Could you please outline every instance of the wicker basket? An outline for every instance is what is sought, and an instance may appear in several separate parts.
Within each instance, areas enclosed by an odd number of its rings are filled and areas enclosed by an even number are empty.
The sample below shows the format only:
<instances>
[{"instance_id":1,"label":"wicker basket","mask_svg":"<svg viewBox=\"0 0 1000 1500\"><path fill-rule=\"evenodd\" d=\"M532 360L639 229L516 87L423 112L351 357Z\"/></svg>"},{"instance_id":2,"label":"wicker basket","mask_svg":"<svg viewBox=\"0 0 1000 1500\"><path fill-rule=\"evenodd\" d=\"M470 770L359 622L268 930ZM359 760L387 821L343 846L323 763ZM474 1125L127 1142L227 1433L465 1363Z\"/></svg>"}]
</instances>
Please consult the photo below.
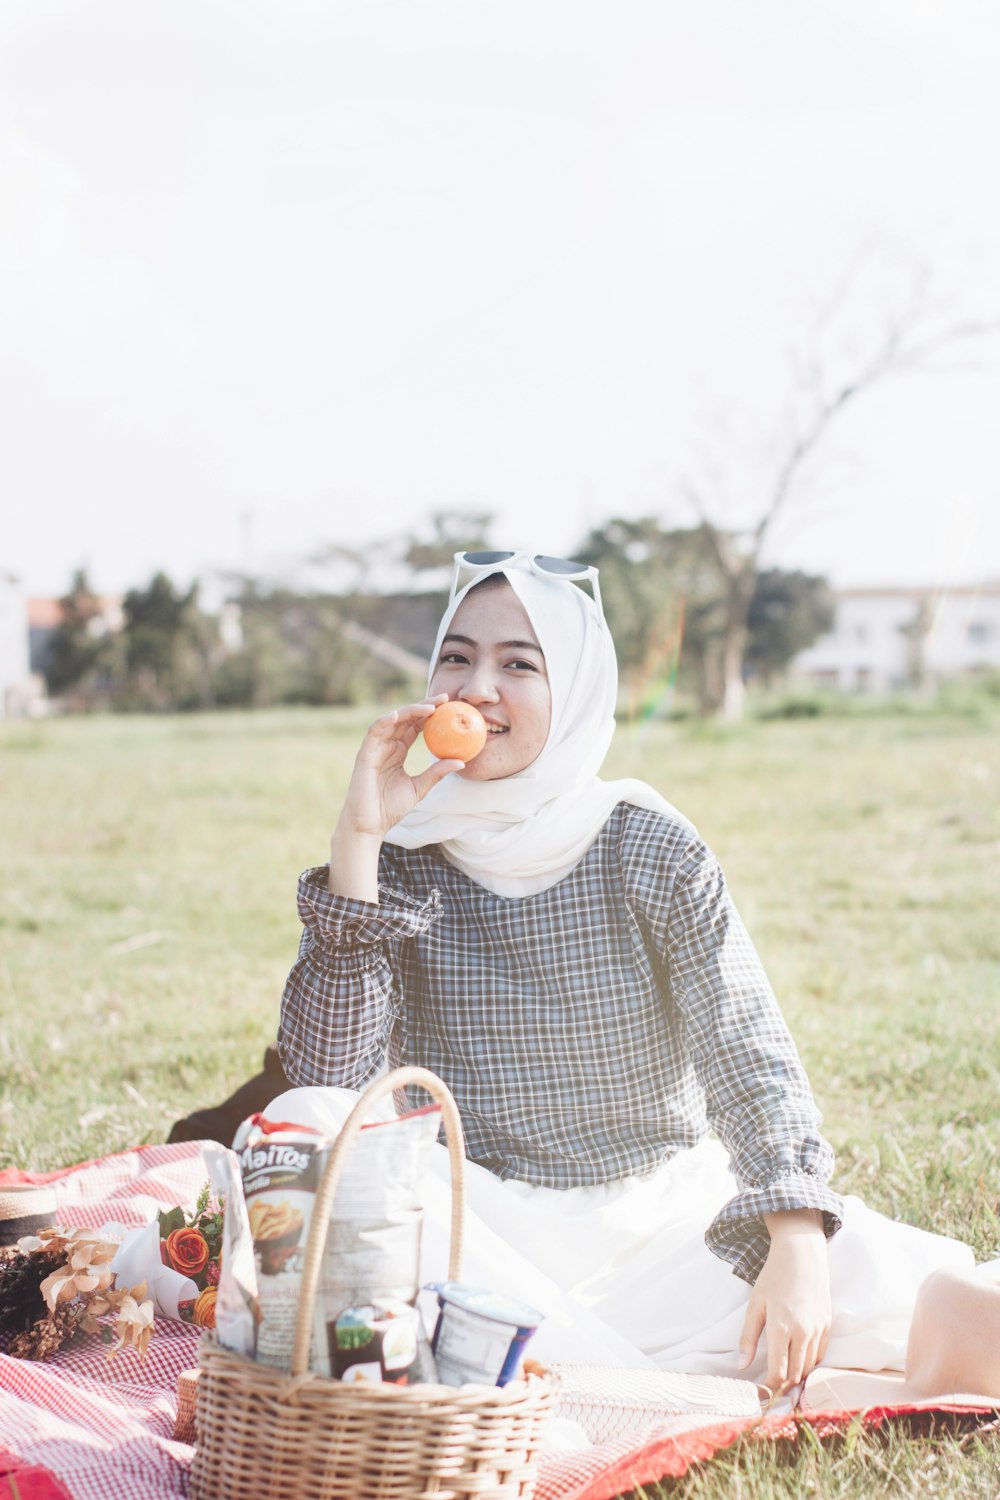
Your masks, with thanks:
<instances>
[{"instance_id":1,"label":"wicker basket","mask_svg":"<svg viewBox=\"0 0 1000 1500\"><path fill-rule=\"evenodd\" d=\"M464 1148L457 1106L442 1082L426 1070L407 1066L378 1079L361 1097L338 1135L317 1194L305 1258L291 1373L253 1362L220 1347L209 1335L202 1340L196 1402L197 1446L191 1477L192 1500L531 1500L537 1477L534 1460L553 1395L547 1382L534 1376L502 1387L368 1386L331 1380L308 1370L313 1310L330 1213L345 1160L371 1107L385 1096L411 1083L424 1088L442 1107L453 1181L449 1279L460 1279L464 1218Z\"/></svg>"}]
</instances>

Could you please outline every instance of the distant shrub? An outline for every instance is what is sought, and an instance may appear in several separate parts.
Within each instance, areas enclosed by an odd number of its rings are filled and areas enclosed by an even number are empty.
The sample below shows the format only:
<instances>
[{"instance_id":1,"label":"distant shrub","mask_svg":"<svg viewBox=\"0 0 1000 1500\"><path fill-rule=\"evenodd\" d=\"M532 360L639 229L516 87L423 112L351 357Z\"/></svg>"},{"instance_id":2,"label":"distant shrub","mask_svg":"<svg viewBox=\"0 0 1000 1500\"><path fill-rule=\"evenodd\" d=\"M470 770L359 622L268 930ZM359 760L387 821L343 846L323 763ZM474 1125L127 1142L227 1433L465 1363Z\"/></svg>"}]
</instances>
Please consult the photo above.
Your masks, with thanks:
<instances>
[{"instance_id":1,"label":"distant shrub","mask_svg":"<svg viewBox=\"0 0 1000 1500\"><path fill-rule=\"evenodd\" d=\"M829 711L828 701L816 696L791 696L759 708L757 716L763 720L805 719L818 717Z\"/></svg>"}]
</instances>

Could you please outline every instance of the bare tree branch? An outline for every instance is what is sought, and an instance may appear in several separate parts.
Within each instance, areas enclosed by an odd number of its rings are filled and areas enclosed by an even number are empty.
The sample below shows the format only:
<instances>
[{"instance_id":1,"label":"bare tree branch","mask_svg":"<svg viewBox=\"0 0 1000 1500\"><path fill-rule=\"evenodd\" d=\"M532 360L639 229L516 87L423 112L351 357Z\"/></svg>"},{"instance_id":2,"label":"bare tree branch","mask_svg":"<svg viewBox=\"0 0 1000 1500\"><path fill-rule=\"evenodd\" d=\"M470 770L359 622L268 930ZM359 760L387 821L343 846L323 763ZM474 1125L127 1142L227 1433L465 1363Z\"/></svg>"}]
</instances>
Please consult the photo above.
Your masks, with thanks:
<instances>
[{"instance_id":1,"label":"bare tree branch","mask_svg":"<svg viewBox=\"0 0 1000 1500\"><path fill-rule=\"evenodd\" d=\"M727 591L728 634L724 650L727 674L740 672L740 640L745 640L749 578L755 576L768 534L802 494L803 472L826 441L831 428L870 391L901 375L943 373L940 356L984 342L1000 332L999 317L949 316L947 308L934 307L934 277L927 263L911 261L906 274L893 275L893 296L884 308L875 340L865 339L867 352L857 348L845 363L829 345L839 325L859 310L861 273L875 262L876 246L871 241L861 246L817 311L809 337L789 353L793 416L782 442L754 522L741 534L720 525L718 500L725 498L723 483L684 478L679 492L695 510ZM728 683L735 704L741 699L742 681Z\"/></svg>"}]
</instances>

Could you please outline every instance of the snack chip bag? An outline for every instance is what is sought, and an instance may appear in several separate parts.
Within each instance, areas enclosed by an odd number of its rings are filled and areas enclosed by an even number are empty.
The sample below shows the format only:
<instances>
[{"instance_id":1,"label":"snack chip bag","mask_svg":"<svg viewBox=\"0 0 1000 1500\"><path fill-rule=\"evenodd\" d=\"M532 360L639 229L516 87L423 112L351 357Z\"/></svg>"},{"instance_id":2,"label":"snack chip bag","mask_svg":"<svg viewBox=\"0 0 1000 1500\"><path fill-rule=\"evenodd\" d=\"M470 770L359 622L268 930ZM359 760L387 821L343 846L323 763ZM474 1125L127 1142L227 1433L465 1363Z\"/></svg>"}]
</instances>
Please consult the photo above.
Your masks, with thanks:
<instances>
[{"instance_id":1,"label":"snack chip bag","mask_svg":"<svg viewBox=\"0 0 1000 1500\"><path fill-rule=\"evenodd\" d=\"M239 1161L256 1269L260 1323L257 1330L256 1357L259 1362L290 1369L302 1269L312 1211L329 1143L326 1138L311 1129L284 1122L272 1122L256 1114L243 1122L236 1133L233 1149Z\"/></svg>"},{"instance_id":2,"label":"snack chip bag","mask_svg":"<svg viewBox=\"0 0 1000 1500\"><path fill-rule=\"evenodd\" d=\"M419 1258L422 1215L418 1182L440 1124L440 1106L433 1104L395 1119L364 1124L346 1159L331 1215L316 1298L310 1368L330 1376L337 1318L345 1308L383 1298L413 1304L419 1288ZM311 1128L254 1115L240 1125L233 1148L239 1160L257 1271L260 1322L257 1330L256 1357L261 1362L290 1370L303 1267L316 1196L334 1142Z\"/></svg>"},{"instance_id":3,"label":"snack chip bag","mask_svg":"<svg viewBox=\"0 0 1000 1500\"><path fill-rule=\"evenodd\" d=\"M256 1350L256 1329L259 1311L258 1280L239 1164L232 1151L220 1145L205 1148L204 1157L212 1186L224 1207L220 1272L215 1305L215 1331L220 1344L245 1357L254 1358Z\"/></svg>"},{"instance_id":4,"label":"snack chip bag","mask_svg":"<svg viewBox=\"0 0 1000 1500\"><path fill-rule=\"evenodd\" d=\"M382 1300L413 1304L420 1288L419 1269L423 1211L420 1199L420 1182L441 1123L441 1106L432 1104L394 1119L364 1124L349 1153L334 1202L319 1281L314 1328L312 1368L323 1374L333 1374L336 1320L345 1308Z\"/></svg>"}]
</instances>

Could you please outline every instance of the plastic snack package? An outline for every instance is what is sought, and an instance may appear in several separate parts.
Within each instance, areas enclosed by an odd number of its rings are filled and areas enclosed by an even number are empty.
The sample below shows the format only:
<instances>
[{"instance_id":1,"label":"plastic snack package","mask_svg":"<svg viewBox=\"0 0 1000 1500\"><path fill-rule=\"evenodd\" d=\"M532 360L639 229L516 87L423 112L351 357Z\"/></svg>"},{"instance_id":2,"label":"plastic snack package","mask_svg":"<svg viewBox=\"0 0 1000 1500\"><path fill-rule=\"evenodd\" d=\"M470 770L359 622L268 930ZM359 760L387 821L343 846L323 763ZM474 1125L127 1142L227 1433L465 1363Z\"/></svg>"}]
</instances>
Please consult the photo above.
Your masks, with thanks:
<instances>
[{"instance_id":1,"label":"plastic snack package","mask_svg":"<svg viewBox=\"0 0 1000 1500\"><path fill-rule=\"evenodd\" d=\"M441 1107L433 1104L397 1118L363 1125L347 1156L331 1214L316 1296L310 1369L332 1375L336 1319L346 1309L384 1299L413 1304L419 1288L419 1259L422 1218L419 1183L440 1126ZM316 1197L334 1141L309 1127L254 1115L240 1125L232 1147L239 1162L256 1270L260 1320L256 1340L257 1360L290 1370L302 1275Z\"/></svg>"},{"instance_id":2,"label":"plastic snack package","mask_svg":"<svg viewBox=\"0 0 1000 1500\"><path fill-rule=\"evenodd\" d=\"M313 1208L329 1144L326 1138L310 1128L287 1122L273 1122L258 1114L248 1118L238 1127L233 1146L241 1177L246 1217L246 1235L255 1269L259 1322L256 1332L255 1358L260 1362L290 1370L302 1272Z\"/></svg>"},{"instance_id":3,"label":"plastic snack package","mask_svg":"<svg viewBox=\"0 0 1000 1500\"><path fill-rule=\"evenodd\" d=\"M259 1312L257 1271L254 1256L253 1241L245 1199L239 1162L231 1150L221 1147L206 1147L204 1157L210 1181L216 1196L224 1205L220 1274L215 1305L215 1331L221 1345L248 1358L255 1358L257 1323Z\"/></svg>"},{"instance_id":4,"label":"plastic snack package","mask_svg":"<svg viewBox=\"0 0 1000 1500\"><path fill-rule=\"evenodd\" d=\"M345 1309L386 1299L392 1302L414 1304L419 1290L420 1241L423 1216L420 1186L441 1122L441 1106L433 1104L390 1120L364 1124L348 1154L334 1202L319 1281L314 1328L312 1368L322 1374L333 1374L336 1320Z\"/></svg>"}]
</instances>

